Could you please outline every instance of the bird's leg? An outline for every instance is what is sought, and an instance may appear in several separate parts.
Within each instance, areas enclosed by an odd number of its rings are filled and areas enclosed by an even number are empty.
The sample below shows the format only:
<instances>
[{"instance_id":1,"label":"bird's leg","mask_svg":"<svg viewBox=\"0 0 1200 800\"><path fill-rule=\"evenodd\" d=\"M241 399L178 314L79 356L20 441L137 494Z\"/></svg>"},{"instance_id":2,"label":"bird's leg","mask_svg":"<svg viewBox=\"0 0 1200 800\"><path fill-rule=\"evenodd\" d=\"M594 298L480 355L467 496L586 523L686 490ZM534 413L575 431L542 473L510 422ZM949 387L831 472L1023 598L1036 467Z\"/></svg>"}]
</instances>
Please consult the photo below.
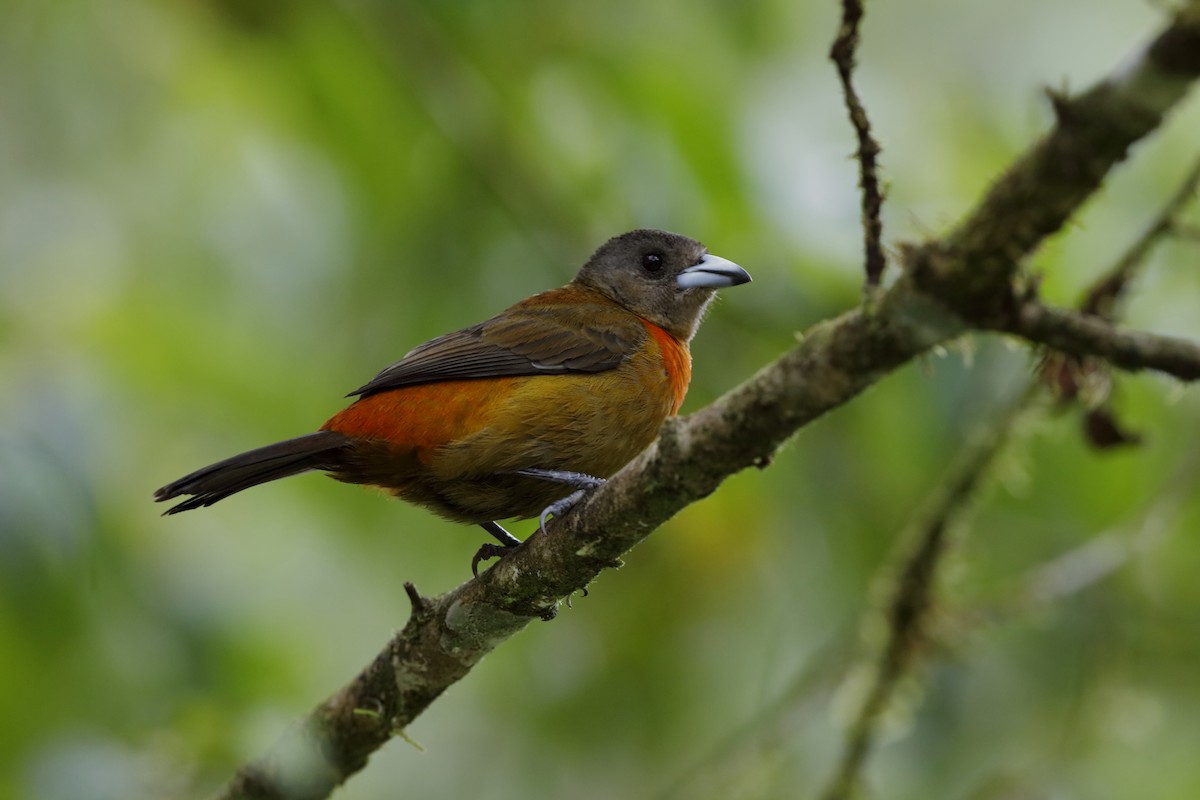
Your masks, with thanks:
<instances>
[{"instance_id":1,"label":"bird's leg","mask_svg":"<svg viewBox=\"0 0 1200 800\"><path fill-rule=\"evenodd\" d=\"M478 578L478 566L483 561L501 557L521 544L520 540L513 536L495 521L481 523L481 527L498 540L500 544L486 543L482 544L474 556L471 565L473 576Z\"/></svg>"},{"instance_id":2,"label":"bird's leg","mask_svg":"<svg viewBox=\"0 0 1200 800\"><path fill-rule=\"evenodd\" d=\"M505 548L509 548L519 546L522 542L511 534L495 521L482 523L481 527L494 537Z\"/></svg>"},{"instance_id":3,"label":"bird's leg","mask_svg":"<svg viewBox=\"0 0 1200 800\"><path fill-rule=\"evenodd\" d=\"M539 517L539 527L544 532L547 519L551 516L560 517L578 503L588 491L603 485L607 480L582 473L567 471L530 468L515 471L514 474L562 483L575 488L574 492L552 503L543 510Z\"/></svg>"},{"instance_id":4,"label":"bird's leg","mask_svg":"<svg viewBox=\"0 0 1200 800\"><path fill-rule=\"evenodd\" d=\"M539 517L539 526L544 533L547 519L552 516L558 517L564 514L580 501L587 491L603 485L606 480L583 473L559 470L531 468L513 471L513 474L565 484L574 488L574 492L552 503L543 510ZM472 560L472 574L478 578L478 566L483 561L502 557L522 542L513 536L497 523L493 521L480 524L487 532L497 539L500 544L486 543L481 545Z\"/></svg>"}]
</instances>

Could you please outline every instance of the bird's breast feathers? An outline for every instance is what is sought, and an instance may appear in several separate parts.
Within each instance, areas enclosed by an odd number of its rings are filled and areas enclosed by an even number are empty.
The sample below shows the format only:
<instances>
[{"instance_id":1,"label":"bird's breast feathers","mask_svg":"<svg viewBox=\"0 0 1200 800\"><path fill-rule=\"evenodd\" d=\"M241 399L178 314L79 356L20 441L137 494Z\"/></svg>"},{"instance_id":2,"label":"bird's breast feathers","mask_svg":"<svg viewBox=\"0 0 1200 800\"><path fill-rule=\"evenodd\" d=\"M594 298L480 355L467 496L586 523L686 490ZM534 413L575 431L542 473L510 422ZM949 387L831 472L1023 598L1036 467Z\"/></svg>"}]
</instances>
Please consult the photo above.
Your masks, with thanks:
<instances>
[{"instance_id":1,"label":"bird's breast feathers","mask_svg":"<svg viewBox=\"0 0 1200 800\"><path fill-rule=\"evenodd\" d=\"M690 382L691 370L691 360L690 351L687 344L680 341L663 329L643 319L644 325L660 351L662 361L674 399L671 415L677 414L683 402Z\"/></svg>"}]
</instances>

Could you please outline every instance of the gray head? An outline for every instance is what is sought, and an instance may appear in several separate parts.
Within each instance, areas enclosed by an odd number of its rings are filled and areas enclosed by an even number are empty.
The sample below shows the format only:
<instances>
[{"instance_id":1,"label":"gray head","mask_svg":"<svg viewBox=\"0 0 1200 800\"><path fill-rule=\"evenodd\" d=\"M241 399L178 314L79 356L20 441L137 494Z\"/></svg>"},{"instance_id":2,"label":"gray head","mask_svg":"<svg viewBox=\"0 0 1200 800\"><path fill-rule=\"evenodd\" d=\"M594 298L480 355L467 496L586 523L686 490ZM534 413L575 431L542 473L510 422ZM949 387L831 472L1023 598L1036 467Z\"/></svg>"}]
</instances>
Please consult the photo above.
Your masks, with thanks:
<instances>
[{"instance_id":1,"label":"gray head","mask_svg":"<svg viewBox=\"0 0 1200 800\"><path fill-rule=\"evenodd\" d=\"M730 261L709 254L699 242L677 234L649 229L640 229L612 238L596 251L580 270L573 281L597 290L644 319L657 325L683 341L689 341L694 335L705 310L717 289L747 283L752 279L745 270Z\"/></svg>"}]
</instances>

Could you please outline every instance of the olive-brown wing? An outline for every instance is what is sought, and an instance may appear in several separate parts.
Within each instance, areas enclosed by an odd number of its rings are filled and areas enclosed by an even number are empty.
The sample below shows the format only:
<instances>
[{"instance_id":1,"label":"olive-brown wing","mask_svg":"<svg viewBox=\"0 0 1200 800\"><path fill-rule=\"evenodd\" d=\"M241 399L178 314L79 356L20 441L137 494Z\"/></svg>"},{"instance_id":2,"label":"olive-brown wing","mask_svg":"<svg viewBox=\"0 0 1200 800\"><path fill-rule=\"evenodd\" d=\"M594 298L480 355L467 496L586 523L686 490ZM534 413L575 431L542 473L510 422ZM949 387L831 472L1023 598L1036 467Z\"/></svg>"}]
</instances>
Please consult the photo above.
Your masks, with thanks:
<instances>
[{"instance_id":1,"label":"olive-brown wing","mask_svg":"<svg viewBox=\"0 0 1200 800\"><path fill-rule=\"evenodd\" d=\"M432 340L413 349L400 360L381 371L370 382L347 395L367 395L398 388L435 381L564 373L594 373L613 369L639 349L648 334L640 319L624 308L577 287L566 287L532 297L485 322Z\"/></svg>"}]
</instances>

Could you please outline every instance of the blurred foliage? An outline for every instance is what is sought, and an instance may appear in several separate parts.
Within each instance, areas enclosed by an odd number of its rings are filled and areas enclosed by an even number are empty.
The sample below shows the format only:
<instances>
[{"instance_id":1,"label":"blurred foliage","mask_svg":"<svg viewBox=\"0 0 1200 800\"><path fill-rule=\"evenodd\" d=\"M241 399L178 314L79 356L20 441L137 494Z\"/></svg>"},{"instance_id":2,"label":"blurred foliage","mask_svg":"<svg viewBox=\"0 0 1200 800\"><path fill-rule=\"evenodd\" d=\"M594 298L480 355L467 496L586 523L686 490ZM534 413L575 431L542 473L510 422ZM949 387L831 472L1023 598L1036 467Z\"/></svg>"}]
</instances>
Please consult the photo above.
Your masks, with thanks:
<instances>
[{"instance_id":1,"label":"blurred foliage","mask_svg":"<svg viewBox=\"0 0 1200 800\"><path fill-rule=\"evenodd\" d=\"M314 475L260 488L202 512L162 520L151 489L205 462L313 428L340 406L340 395L420 341L480 319L533 292L562 283L605 237L641 225L679 230L749 268L756 282L722 298L695 342L695 380L684 412L704 405L792 344L795 331L857 303L862 276L853 143L826 51L836 27L836 2L494 3L4 0L0 15L0 800L190 797L211 789L365 663L407 616L404 579L430 594L462 582L481 533ZM495 653L408 731L425 752L396 740L337 796L481 798L788 798L812 794L828 778L840 740L845 681L874 585L899 533L965 436L1019 390L1031 367L1025 350L991 339L924 360L801 433L765 471L742 474L673 521L551 624L536 624ZM880 797L1198 797L1200 735L1200 494L1194 493L1198 398L1158 376L1119 377L1114 406L1146 444L1099 455L1083 443L1077 413L1053 415L1005 456L955 557L945 609L959 633L903 701L867 775ZM889 241L941 232L1048 122L1041 86L1086 86L1159 24L1156 10L1137 0L1108 3L1102 16L1082 0L978 4L872 3L865 25L859 85L884 150ZM1136 235L1192 156L1200 114L1194 101L1122 168L1074 225L1036 258L1048 296L1067 303ZM996 613L1030 570L1107 532L1136 531L1149 518L1160 531L1112 576L1025 613ZM1130 306L1131 323L1197 337L1197 249L1181 241L1159 249Z\"/></svg>"}]
</instances>

